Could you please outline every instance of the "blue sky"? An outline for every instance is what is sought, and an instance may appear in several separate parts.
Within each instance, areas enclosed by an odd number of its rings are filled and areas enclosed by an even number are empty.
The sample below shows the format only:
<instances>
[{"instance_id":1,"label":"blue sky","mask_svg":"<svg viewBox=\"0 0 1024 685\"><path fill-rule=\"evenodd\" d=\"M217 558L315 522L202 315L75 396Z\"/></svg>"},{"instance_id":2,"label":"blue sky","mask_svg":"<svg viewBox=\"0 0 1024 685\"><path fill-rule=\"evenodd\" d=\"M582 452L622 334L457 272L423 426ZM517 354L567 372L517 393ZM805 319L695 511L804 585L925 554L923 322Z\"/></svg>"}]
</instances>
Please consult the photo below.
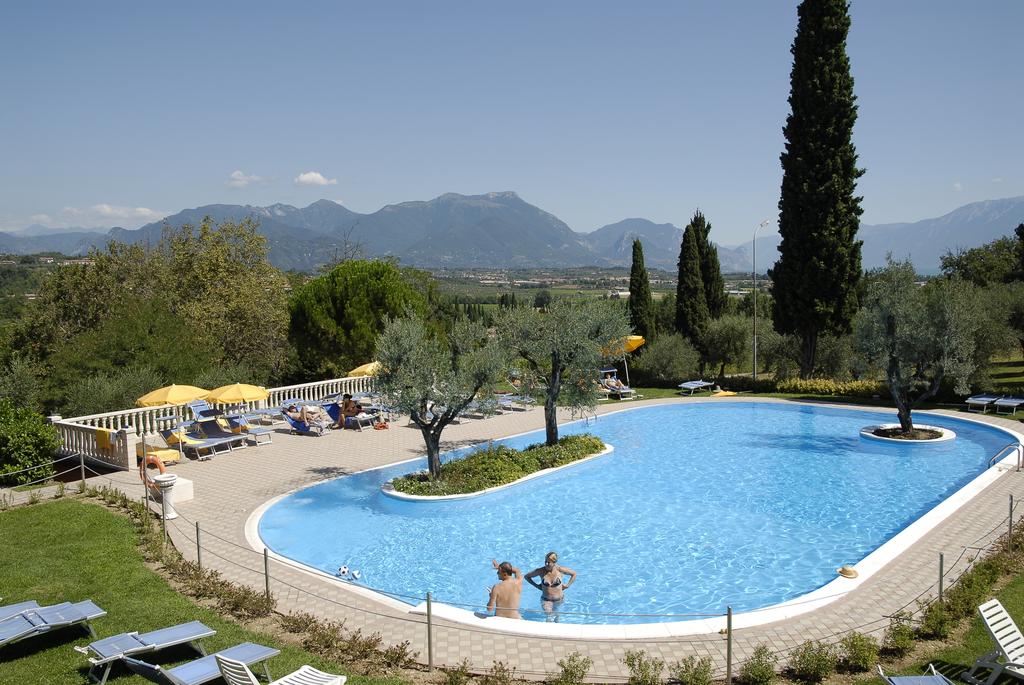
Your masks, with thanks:
<instances>
[{"instance_id":1,"label":"blue sky","mask_svg":"<svg viewBox=\"0 0 1024 685\"><path fill-rule=\"evenodd\" d=\"M797 2L693 1L626 5L612 2L142 3L10 3L3 9L0 29L0 231L30 224L136 227L162 215L207 203L304 205L323 197L364 213L400 201L429 199L447 191L472 194L511 189L583 232L636 215L682 226L699 206L713 224L712 238L727 245L745 241L759 220L777 218L780 170ZM911 221L940 215L970 201L1024 195L1024 77L1024 53L1019 46L1024 4L1018 0L967 2L956 0L854 0L849 45L860 110L854 136L865 175L860 182L866 224Z\"/></svg>"}]
</instances>

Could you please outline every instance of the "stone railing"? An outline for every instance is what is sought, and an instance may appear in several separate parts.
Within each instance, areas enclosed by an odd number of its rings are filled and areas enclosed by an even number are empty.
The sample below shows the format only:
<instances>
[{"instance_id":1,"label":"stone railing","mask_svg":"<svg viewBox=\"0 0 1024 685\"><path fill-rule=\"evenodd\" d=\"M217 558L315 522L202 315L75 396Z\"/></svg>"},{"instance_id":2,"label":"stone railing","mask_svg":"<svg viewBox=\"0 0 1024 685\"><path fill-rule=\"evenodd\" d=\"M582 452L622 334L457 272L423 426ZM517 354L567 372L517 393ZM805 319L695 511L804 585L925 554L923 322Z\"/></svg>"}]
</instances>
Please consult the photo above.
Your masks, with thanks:
<instances>
[{"instance_id":1,"label":"stone railing","mask_svg":"<svg viewBox=\"0 0 1024 685\"><path fill-rule=\"evenodd\" d=\"M83 454L88 458L119 468L128 468L134 465L134 459L129 459L129 451L140 436L153 436L161 430L172 428L183 420L191 418L187 405L164 405L156 407L135 408L84 416L66 418L54 417L53 423L61 437L64 454ZM268 389L268 398L263 401L246 403L241 407L234 405L234 409L246 410L280 406L286 400L300 400L306 402L315 402L335 394L367 392L372 388L373 377L347 377ZM115 431L119 441L109 449L98 448L97 429Z\"/></svg>"}]
</instances>

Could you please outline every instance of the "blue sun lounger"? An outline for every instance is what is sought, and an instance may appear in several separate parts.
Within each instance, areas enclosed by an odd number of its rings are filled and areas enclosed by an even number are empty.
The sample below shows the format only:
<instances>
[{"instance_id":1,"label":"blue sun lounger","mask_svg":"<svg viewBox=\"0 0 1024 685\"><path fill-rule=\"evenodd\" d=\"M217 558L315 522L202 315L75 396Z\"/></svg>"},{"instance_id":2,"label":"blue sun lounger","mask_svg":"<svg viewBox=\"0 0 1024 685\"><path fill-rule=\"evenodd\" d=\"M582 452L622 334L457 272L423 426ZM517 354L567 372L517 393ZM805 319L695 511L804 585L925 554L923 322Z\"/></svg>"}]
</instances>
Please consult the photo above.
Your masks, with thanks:
<instances>
[{"instance_id":1,"label":"blue sun lounger","mask_svg":"<svg viewBox=\"0 0 1024 685\"><path fill-rule=\"evenodd\" d=\"M95 633L89 621L106 615L106 611L102 610L91 601L86 600L78 603L67 602L46 607L27 608L0 621L0 647L31 637L74 625L81 625L95 638Z\"/></svg>"},{"instance_id":2,"label":"blue sun lounger","mask_svg":"<svg viewBox=\"0 0 1024 685\"><path fill-rule=\"evenodd\" d=\"M33 600L3 606L0 606L0 621L4 620L30 609L35 609L39 607L39 603Z\"/></svg>"},{"instance_id":3,"label":"blue sun lounger","mask_svg":"<svg viewBox=\"0 0 1024 685\"><path fill-rule=\"evenodd\" d=\"M1020 406L1024 403L1024 398L1004 396L994 401L995 413L1011 414L1015 413ZM1004 407L1007 411L1001 411Z\"/></svg>"},{"instance_id":4,"label":"blue sun lounger","mask_svg":"<svg viewBox=\"0 0 1024 685\"><path fill-rule=\"evenodd\" d=\"M137 656L144 653L153 652L184 644L189 644L204 657L207 653L198 640L214 635L217 632L199 621L185 623L140 634L136 632L124 633L95 641L84 647L74 646L75 650L84 655L95 654L89 657L90 664L89 677L101 685L105 684L113 664L127 656ZM97 675L97 671L102 667L102 675Z\"/></svg>"},{"instance_id":5,"label":"blue sun lounger","mask_svg":"<svg viewBox=\"0 0 1024 685\"><path fill-rule=\"evenodd\" d=\"M272 439L273 431L267 428L252 426L247 415L241 415L237 416L229 416L225 417L231 429L235 434L243 436L247 439L252 439L254 445L267 444L272 443ZM266 443L261 443L260 438L265 436L267 439Z\"/></svg>"},{"instance_id":6,"label":"blue sun lounger","mask_svg":"<svg viewBox=\"0 0 1024 685\"><path fill-rule=\"evenodd\" d=\"M983 394L969 397L965 401L967 405L968 411L979 411L982 413L986 413L988 406L994 403L1002 397L999 396ZM980 410L973 408L975 407L980 407Z\"/></svg>"},{"instance_id":7,"label":"blue sun lounger","mask_svg":"<svg viewBox=\"0 0 1024 685\"><path fill-rule=\"evenodd\" d=\"M250 665L261 663L268 682L272 679L265 661L279 654L281 650L247 642L169 669L127 656L123 657L126 666L135 673L160 685L199 685L222 677L216 661L217 654Z\"/></svg>"},{"instance_id":8,"label":"blue sun lounger","mask_svg":"<svg viewBox=\"0 0 1024 685\"><path fill-rule=\"evenodd\" d=\"M915 676L887 676L880 665L877 667L880 677L889 685L954 685L952 681L936 671L933 665L929 663L928 671L925 675Z\"/></svg>"},{"instance_id":9,"label":"blue sun lounger","mask_svg":"<svg viewBox=\"0 0 1024 685\"><path fill-rule=\"evenodd\" d=\"M696 391L705 389L711 387L713 387L714 383L708 382L701 380L694 381L690 381L682 383L677 386L680 389L681 393L688 391L691 396Z\"/></svg>"}]
</instances>

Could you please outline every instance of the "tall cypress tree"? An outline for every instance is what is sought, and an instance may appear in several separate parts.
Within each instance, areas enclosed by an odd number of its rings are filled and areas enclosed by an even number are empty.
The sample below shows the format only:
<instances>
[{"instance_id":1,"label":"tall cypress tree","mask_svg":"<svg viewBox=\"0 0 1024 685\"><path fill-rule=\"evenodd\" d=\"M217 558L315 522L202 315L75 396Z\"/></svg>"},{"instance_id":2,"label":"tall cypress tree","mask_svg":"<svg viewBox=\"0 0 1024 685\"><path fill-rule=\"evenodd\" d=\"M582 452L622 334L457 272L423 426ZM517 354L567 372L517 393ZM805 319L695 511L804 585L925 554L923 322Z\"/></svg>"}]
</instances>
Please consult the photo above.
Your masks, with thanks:
<instances>
[{"instance_id":1,"label":"tall cypress tree","mask_svg":"<svg viewBox=\"0 0 1024 685\"><path fill-rule=\"evenodd\" d=\"M632 246L632 260L629 290L629 312L631 325L635 333L644 337L649 340L655 338L655 325L653 303L648 274L645 266L643 248L640 239L634 239Z\"/></svg>"},{"instance_id":2,"label":"tall cypress tree","mask_svg":"<svg viewBox=\"0 0 1024 685\"><path fill-rule=\"evenodd\" d=\"M716 319L724 314L727 304L727 298L724 281L721 272L717 248L709 239L711 224L707 222L703 214L697 209L689 225L694 227L697 232L697 240L700 253L701 272L708 311L711 318Z\"/></svg>"},{"instance_id":3,"label":"tall cypress tree","mask_svg":"<svg viewBox=\"0 0 1024 685\"><path fill-rule=\"evenodd\" d=\"M773 323L778 332L795 334L801 340L800 375L808 378L814 370L819 335L848 333L857 307L856 295L861 275L861 241L854 240L862 211L855 189L856 181L864 172L857 168L857 155L851 138L857 113L846 43L850 22L847 0L803 0L798 9L798 27L791 51L794 56L789 101L791 112L784 127L785 149L781 156L783 176L779 206L780 258L769 272L773 283Z\"/></svg>"},{"instance_id":4,"label":"tall cypress tree","mask_svg":"<svg viewBox=\"0 0 1024 685\"><path fill-rule=\"evenodd\" d=\"M702 348L703 339L707 329L710 317L705 296L701 270L700 252L697 231L693 226L688 225L684 231L678 265L678 278L676 296L676 330L689 339L698 349Z\"/></svg>"}]
</instances>

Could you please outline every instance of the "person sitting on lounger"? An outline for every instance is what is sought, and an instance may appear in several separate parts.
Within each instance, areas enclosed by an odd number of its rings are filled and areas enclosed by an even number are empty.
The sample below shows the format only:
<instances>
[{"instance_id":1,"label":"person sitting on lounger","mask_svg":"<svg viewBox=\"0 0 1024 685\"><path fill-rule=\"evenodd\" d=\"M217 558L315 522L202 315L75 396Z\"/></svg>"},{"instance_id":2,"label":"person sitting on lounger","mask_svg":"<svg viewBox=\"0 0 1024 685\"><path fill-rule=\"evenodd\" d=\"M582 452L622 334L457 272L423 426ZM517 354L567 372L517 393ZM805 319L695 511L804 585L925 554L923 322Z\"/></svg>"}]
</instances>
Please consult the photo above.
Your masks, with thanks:
<instances>
[{"instance_id":1,"label":"person sitting on lounger","mask_svg":"<svg viewBox=\"0 0 1024 685\"><path fill-rule=\"evenodd\" d=\"M321 407L317 405L305 405L299 406L294 404L287 407L286 412L288 416L294 420L303 422L310 426L325 427L330 423L329 418Z\"/></svg>"},{"instance_id":2,"label":"person sitting on lounger","mask_svg":"<svg viewBox=\"0 0 1024 685\"><path fill-rule=\"evenodd\" d=\"M617 391L627 389L626 385L616 378L615 379L610 372L605 374L603 381L603 385L611 391Z\"/></svg>"},{"instance_id":3,"label":"person sitting on lounger","mask_svg":"<svg viewBox=\"0 0 1024 685\"><path fill-rule=\"evenodd\" d=\"M348 419L353 418L362 414L363 410L362 406L353 400L352 394L343 394L343 400L340 406L340 411L342 427L345 427L344 424L349 423Z\"/></svg>"}]
</instances>

